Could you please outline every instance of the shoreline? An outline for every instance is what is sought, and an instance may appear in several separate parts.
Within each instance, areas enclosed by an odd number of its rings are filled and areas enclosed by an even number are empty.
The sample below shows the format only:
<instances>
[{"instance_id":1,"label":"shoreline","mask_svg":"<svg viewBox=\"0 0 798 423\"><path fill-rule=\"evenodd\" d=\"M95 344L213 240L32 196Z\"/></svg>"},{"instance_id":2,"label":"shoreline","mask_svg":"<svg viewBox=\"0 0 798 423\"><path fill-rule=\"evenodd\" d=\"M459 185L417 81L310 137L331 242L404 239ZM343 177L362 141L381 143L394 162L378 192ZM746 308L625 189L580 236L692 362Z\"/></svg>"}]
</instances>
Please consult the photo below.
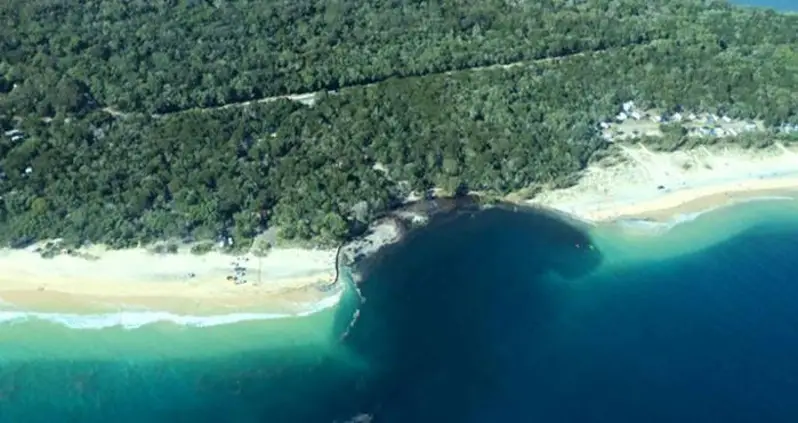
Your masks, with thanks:
<instances>
[{"instance_id":1,"label":"shoreline","mask_svg":"<svg viewBox=\"0 0 798 423\"><path fill-rule=\"evenodd\" d=\"M615 165L595 164L589 167L578 184L568 188L546 192L523 203L553 209L590 225L610 224L625 220L645 220L664 223L684 215L703 212L745 201L778 197L798 198L798 149L778 145L769 149L749 150L724 148L713 152L704 147L693 150L670 153L657 153L649 151L643 146L621 148L629 161Z\"/></svg>"},{"instance_id":2,"label":"shoreline","mask_svg":"<svg viewBox=\"0 0 798 423\"><path fill-rule=\"evenodd\" d=\"M595 225L627 220L643 220L661 223L666 223L685 215L696 213L703 213L743 202L765 200L777 198L798 198L798 171L794 175L748 180L711 186L685 188L666 192L641 201L621 202L575 212L570 211L566 213L588 223Z\"/></svg>"},{"instance_id":3,"label":"shoreline","mask_svg":"<svg viewBox=\"0 0 798 423\"><path fill-rule=\"evenodd\" d=\"M165 310L170 305L174 306L173 302L167 300L166 307L151 310L122 307L118 308L91 307L96 305L86 298L61 294L54 295L48 298L54 301L51 308L41 306L45 304L40 299L35 302L36 307L32 309L27 307L18 306L8 309L0 309L0 325L36 321L42 321L60 325L72 329L102 329L116 327L127 329L134 329L151 324L164 323L187 327L208 327L242 322L274 320L307 316L332 308L339 303L343 292L339 290L313 302L301 304L303 308L288 312L277 313L272 309L265 309L262 304L256 309L239 308L228 310L223 313L217 308L209 313L197 312L191 313L183 311Z\"/></svg>"},{"instance_id":4,"label":"shoreline","mask_svg":"<svg viewBox=\"0 0 798 423\"><path fill-rule=\"evenodd\" d=\"M157 254L142 248L111 250L96 246L78 249L78 256L66 255L44 258L39 253L44 241L26 249L0 249L0 324L11 313L67 313L77 315L152 313L175 316L212 317L236 315L267 318L308 314L336 304L344 288L338 280L340 260L368 254L402 237L402 230L391 218L374 223L369 233L334 250L316 250L297 248L274 248L263 257L252 254L230 255L215 251L200 255L191 254L186 247L174 254ZM779 145L765 150L717 149L711 151L706 148L668 153L651 152L641 145L620 147L622 162L593 164L587 168L578 184L565 189L545 191L531 200L515 202L554 210L591 225L613 224L626 219L669 223L680 216L712 210L742 201L779 197L798 198L798 150Z\"/></svg>"},{"instance_id":5,"label":"shoreline","mask_svg":"<svg viewBox=\"0 0 798 423\"><path fill-rule=\"evenodd\" d=\"M263 313L279 315L294 315L306 313L330 298L340 294L341 287L335 283L335 250L309 250L296 248L274 249L264 257L246 254L236 256L215 252L197 255L184 250L174 254L156 254L141 248L118 250L107 250L99 245L78 250L83 257L61 255L45 259L36 251L39 245L20 250L0 249L0 266L4 271L0 278L0 311L34 310L40 312L82 314L127 311L160 311L185 315L203 316L233 313Z\"/></svg>"},{"instance_id":6,"label":"shoreline","mask_svg":"<svg viewBox=\"0 0 798 423\"><path fill-rule=\"evenodd\" d=\"M768 201L777 199L781 200L798 199L798 176L776 180L771 180L769 184L750 184L737 185L726 189L720 188L704 194L710 190L696 190L673 193L678 195L658 202L647 207L645 211L626 213L612 220L614 221L633 218L647 220L655 222L669 222L686 215L695 214L700 214L746 202Z\"/></svg>"}]
</instances>

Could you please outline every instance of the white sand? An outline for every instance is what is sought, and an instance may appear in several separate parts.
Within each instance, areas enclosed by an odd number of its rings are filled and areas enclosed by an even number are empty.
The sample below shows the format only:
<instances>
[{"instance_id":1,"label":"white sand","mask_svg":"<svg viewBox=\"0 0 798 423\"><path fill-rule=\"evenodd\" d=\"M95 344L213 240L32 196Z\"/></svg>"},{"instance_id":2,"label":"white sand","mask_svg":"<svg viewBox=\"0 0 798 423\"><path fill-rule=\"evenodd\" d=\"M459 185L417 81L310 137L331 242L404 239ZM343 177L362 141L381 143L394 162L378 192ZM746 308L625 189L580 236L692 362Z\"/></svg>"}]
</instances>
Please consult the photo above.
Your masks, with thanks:
<instances>
[{"instance_id":1,"label":"white sand","mask_svg":"<svg viewBox=\"0 0 798 423\"><path fill-rule=\"evenodd\" d=\"M0 250L0 304L7 308L10 304L28 309L60 311L114 310L144 308L186 313L212 313L263 310L293 312L330 295L316 288L319 284L334 282L336 250L274 249L262 258L249 254L236 257L215 252L199 255L183 252L159 255L140 249L110 251L95 247L81 251L98 258L93 260L63 255L47 260L32 250ZM798 194L798 150L779 146L761 150L744 150L728 148L703 148L673 153L652 153L640 145L621 147L623 160L610 164L606 162L588 168L577 185L566 189L545 192L528 202L554 208L590 222L606 221L633 216L666 219L676 214L713 207L743 197L770 195L792 191ZM346 251L349 255L369 252L399 236L396 226L387 221L376 227L372 234ZM237 265L246 269L242 277L248 283L237 285L229 279Z\"/></svg>"},{"instance_id":2,"label":"white sand","mask_svg":"<svg viewBox=\"0 0 798 423\"><path fill-rule=\"evenodd\" d=\"M669 153L654 153L641 145L619 146L623 159L614 158L588 168L577 185L566 189L543 192L528 203L547 206L562 211L589 222L609 221L629 217L643 217L664 220L681 213L706 209L744 198L798 193L798 149L781 145L759 150L744 150L730 147L700 148L694 150Z\"/></svg>"},{"instance_id":3,"label":"white sand","mask_svg":"<svg viewBox=\"0 0 798 423\"><path fill-rule=\"evenodd\" d=\"M335 250L274 249L261 259L251 254L235 256L212 252L202 255L181 252L174 254L153 254L144 249L108 250L98 246L80 251L98 258L94 260L63 255L48 259L42 258L32 247L24 250L0 249L0 297L5 303L49 309L70 308L84 309L88 302L96 308L154 308L175 311L208 312L219 310L267 309L277 311L296 311L300 303L317 300L329 294L319 291L315 286L333 283L335 270ZM247 283L237 285L227 278L236 275L235 266L245 269L237 274Z\"/></svg>"}]
</instances>

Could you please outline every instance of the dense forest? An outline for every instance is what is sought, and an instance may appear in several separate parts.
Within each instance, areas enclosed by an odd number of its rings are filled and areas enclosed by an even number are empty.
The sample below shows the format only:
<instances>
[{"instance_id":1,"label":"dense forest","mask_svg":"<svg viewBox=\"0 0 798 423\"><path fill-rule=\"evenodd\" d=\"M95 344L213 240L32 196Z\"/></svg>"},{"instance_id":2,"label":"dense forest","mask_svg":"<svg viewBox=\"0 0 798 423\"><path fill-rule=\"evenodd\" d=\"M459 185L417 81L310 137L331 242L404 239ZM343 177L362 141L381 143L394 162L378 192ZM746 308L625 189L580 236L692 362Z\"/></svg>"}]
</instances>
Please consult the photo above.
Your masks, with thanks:
<instances>
[{"instance_id":1,"label":"dense forest","mask_svg":"<svg viewBox=\"0 0 798 423\"><path fill-rule=\"evenodd\" d=\"M123 111L145 111L161 113L279 95L363 84L393 77L414 76L636 45L658 40L679 40L685 43L710 38L720 46L796 43L795 16L738 10L718 2L687 0L648 1L634 0L445 0L441 1L329 0L214 1L196 0L80 1L80 8L71 3L48 0L6 0L1 7L0 49L2 53L0 88L19 85L9 100L17 113L51 116L59 110L78 111L93 106L91 99Z\"/></svg>"},{"instance_id":2,"label":"dense forest","mask_svg":"<svg viewBox=\"0 0 798 423\"><path fill-rule=\"evenodd\" d=\"M0 242L22 245L33 240L62 237L71 245L102 241L117 248L167 238L194 240L231 236L242 246L264 228L277 227L283 237L329 244L347 236L356 221L365 221L402 201L409 192L441 187L451 191L460 187L501 194L529 188L568 186L595 155L608 147L597 125L618 113L622 101L635 100L641 107L721 113L740 119L763 119L769 127L798 122L798 15L734 8L722 2L614 0L357 1L347 0L253 1L87 1L79 9L51 0L9 1L0 7L5 26L0 29L0 154ZM325 89L311 106L283 99L234 107L214 107L249 100ZM718 140L668 136L645 141L663 149ZM750 135L725 140L759 147L786 134Z\"/></svg>"}]
</instances>

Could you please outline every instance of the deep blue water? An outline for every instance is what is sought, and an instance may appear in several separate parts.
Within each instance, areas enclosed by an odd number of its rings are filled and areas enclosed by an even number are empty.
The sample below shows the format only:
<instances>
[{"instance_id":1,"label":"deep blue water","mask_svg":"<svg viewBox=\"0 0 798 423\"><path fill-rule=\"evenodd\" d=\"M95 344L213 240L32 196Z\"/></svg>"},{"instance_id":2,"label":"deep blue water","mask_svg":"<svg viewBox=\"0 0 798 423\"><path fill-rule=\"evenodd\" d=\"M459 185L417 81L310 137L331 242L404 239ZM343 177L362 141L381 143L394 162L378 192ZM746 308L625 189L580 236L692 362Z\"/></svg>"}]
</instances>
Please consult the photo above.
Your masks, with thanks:
<instances>
[{"instance_id":1,"label":"deep blue water","mask_svg":"<svg viewBox=\"0 0 798 423\"><path fill-rule=\"evenodd\" d=\"M398 252L374 277L393 286L389 297L400 297L413 316L399 315L390 326L417 328L397 336L391 352L403 357L393 364L398 380L382 406L385 421L447 421L470 422L515 421L566 422L798 422L798 262L798 225L795 218L764 217L737 235L685 255L669 254L629 260L586 251L579 235L540 219L513 219L503 215L490 219L485 216L434 229L435 233L409 242L407 257ZM700 222L692 222L696 244L701 242ZM636 243L636 239L619 237L611 243ZM759 205L743 205L747 215ZM669 234L659 236L662 243L669 243Z\"/></svg>"},{"instance_id":2,"label":"deep blue water","mask_svg":"<svg viewBox=\"0 0 798 423\"><path fill-rule=\"evenodd\" d=\"M52 340L53 352L38 350L35 359L21 360L4 354L2 339L9 340L0 327L0 422L50 422L342 422L360 412L373 414L376 422L691 422L798 422L798 238L796 203L772 204L768 206L752 203L683 224L682 229L644 237L613 230L589 230L546 214L499 210L443 215L362 266L364 280L360 287L366 299L355 327L342 343L337 339L352 314L351 306L292 326L279 326L296 337L275 347L273 328L255 325L159 332L157 344L182 343L189 335L197 350L181 348L182 356L130 356L119 346L112 357L58 359L54 353L75 339L97 351L107 345L87 342L108 335L116 346L126 339L154 337L154 328L105 334L71 330L36 332ZM249 349L203 357L201 352L234 337L252 337ZM325 325L330 341L302 341L302 331Z\"/></svg>"},{"instance_id":3,"label":"deep blue water","mask_svg":"<svg viewBox=\"0 0 798 423\"><path fill-rule=\"evenodd\" d=\"M677 421L768 422L798 421L798 294L798 266L792 257L798 257L798 229L770 228L753 228L740 236L697 253L675 259L637 264L596 275L568 288L557 314L523 351L524 357L510 366L505 383L510 394L486 406L484 416L524 416L524 421L569 422L673 422Z\"/></svg>"}]
</instances>

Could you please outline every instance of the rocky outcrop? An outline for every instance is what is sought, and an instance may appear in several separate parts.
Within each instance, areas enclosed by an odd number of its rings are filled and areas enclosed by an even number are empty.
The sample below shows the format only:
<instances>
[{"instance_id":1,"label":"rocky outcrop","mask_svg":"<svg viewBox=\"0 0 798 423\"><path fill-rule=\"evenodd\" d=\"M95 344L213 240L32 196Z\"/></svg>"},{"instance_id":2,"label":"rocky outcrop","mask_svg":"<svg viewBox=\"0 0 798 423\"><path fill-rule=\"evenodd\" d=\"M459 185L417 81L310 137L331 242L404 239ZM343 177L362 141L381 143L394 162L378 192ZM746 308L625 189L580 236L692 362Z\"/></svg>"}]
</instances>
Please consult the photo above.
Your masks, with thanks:
<instances>
[{"instance_id":1,"label":"rocky outcrop","mask_svg":"<svg viewBox=\"0 0 798 423\"><path fill-rule=\"evenodd\" d=\"M366 258L375 254L383 248L402 240L410 230L426 225L432 216L462 209L476 210L484 206L484 200L476 196L463 196L454 198L437 198L421 200L405 204L400 208L391 211L373 221L362 234L345 243L339 248L336 266L340 273L340 265L353 269ZM359 272L353 271L352 275L356 282L359 282L358 277Z\"/></svg>"}]
</instances>

